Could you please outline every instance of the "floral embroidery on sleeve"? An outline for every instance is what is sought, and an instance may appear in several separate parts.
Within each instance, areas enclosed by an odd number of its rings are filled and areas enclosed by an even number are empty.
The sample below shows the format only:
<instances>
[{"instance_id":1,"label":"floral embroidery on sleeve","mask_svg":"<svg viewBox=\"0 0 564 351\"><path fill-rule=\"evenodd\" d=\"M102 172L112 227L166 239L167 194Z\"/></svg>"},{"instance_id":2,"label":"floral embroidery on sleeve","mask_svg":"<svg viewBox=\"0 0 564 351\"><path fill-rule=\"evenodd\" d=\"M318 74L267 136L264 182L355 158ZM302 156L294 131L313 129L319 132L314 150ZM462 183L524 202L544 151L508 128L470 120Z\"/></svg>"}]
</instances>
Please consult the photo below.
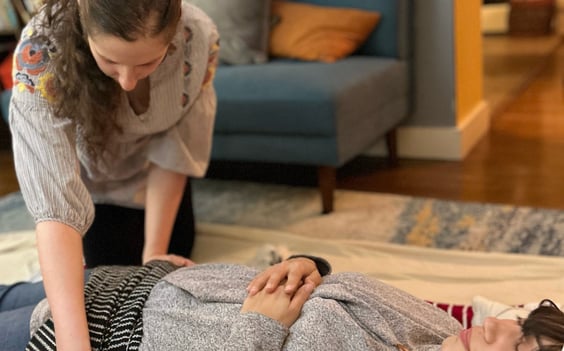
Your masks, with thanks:
<instances>
[{"instance_id":1,"label":"floral embroidery on sleeve","mask_svg":"<svg viewBox=\"0 0 564 351\"><path fill-rule=\"evenodd\" d=\"M217 41L212 45L209 56L208 61L207 71L202 85L205 87L209 85L213 79L214 78L218 63L219 47L219 41Z\"/></svg>"},{"instance_id":2,"label":"floral embroidery on sleeve","mask_svg":"<svg viewBox=\"0 0 564 351\"><path fill-rule=\"evenodd\" d=\"M38 43L29 38L21 41L14 55L14 70L13 74L14 80L14 85L21 91L27 91L33 94L37 89L42 96L48 100L52 100L53 96L53 90L52 86L53 76L51 73L45 73L52 51L48 45Z\"/></svg>"},{"instance_id":3,"label":"floral embroidery on sleeve","mask_svg":"<svg viewBox=\"0 0 564 351\"><path fill-rule=\"evenodd\" d=\"M54 79L53 80L54 77L52 73L48 72L43 75L39 78L39 83L37 87L37 88L40 92L42 96L50 102L53 102L55 94L54 90L55 90L53 85Z\"/></svg>"}]
</instances>

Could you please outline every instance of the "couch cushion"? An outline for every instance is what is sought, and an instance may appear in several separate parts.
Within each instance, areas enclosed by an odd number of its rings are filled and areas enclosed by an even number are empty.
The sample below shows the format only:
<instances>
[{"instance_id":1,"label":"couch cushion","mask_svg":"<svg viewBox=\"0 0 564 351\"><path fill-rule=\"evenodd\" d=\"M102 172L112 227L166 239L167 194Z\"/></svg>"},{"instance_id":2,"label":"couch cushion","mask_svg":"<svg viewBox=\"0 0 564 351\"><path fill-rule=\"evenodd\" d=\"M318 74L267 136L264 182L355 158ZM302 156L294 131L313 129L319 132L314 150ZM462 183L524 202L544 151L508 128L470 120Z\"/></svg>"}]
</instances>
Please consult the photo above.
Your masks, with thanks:
<instances>
[{"instance_id":1,"label":"couch cushion","mask_svg":"<svg viewBox=\"0 0 564 351\"><path fill-rule=\"evenodd\" d=\"M399 27L405 25L402 18L407 15L407 7L402 6L402 1L394 0L291 0L296 2L327 6L342 7L351 7L379 12L382 16L379 24L366 42L359 50L359 54L373 55L389 57L398 57L403 56L401 44L403 34Z\"/></svg>"},{"instance_id":2,"label":"couch cushion","mask_svg":"<svg viewBox=\"0 0 564 351\"><path fill-rule=\"evenodd\" d=\"M392 59L384 59L362 56L353 56L331 64L312 62L298 62L287 60L276 60L264 65L218 67L215 82L219 102L215 129L215 133L247 133L301 135L312 136L335 136L339 127L338 122L357 123L356 119L368 118L375 120L376 116L364 116L382 110L385 105L407 96L407 69L405 63Z\"/></svg>"},{"instance_id":3,"label":"couch cushion","mask_svg":"<svg viewBox=\"0 0 564 351\"><path fill-rule=\"evenodd\" d=\"M366 56L352 56L335 63L327 64L316 62L298 62L286 60L276 60L264 65L257 65L222 67L218 69L215 81L219 100L212 152L212 160L251 161L330 166L339 167L369 147L377 140L400 123L409 110L407 62L390 59L382 59Z\"/></svg>"}]
</instances>

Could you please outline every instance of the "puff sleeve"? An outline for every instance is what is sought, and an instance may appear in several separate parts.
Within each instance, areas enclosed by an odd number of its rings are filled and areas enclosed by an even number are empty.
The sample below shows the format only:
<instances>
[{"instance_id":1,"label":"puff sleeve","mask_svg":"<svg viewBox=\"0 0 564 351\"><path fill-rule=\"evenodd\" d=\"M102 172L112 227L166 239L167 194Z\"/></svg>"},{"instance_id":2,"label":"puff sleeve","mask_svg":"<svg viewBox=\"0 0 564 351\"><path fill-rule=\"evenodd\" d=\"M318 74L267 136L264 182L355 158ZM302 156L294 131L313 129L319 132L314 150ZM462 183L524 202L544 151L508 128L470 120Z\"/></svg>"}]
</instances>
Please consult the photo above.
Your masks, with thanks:
<instances>
[{"instance_id":1,"label":"puff sleeve","mask_svg":"<svg viewBox=\"0 0 564 351\"><path fill-rule=\"evenodd\" d=\"M75 145L75 125L69 120L54 117L49 106L49 101L53 95L51 87L53 75L48 68L49 58L52 50L48 43L44 44L31 40L33 30L30 23L22 33L22 37L15 51L13 70L14 86L10 106L10 126L12 137L15 167L21 190L28 208L36 223L44 221L56 221L64 223L72 227L83 235L93 221L94 207L91 198L80 176L80 168Z\"/></svg>"}]
</instances>

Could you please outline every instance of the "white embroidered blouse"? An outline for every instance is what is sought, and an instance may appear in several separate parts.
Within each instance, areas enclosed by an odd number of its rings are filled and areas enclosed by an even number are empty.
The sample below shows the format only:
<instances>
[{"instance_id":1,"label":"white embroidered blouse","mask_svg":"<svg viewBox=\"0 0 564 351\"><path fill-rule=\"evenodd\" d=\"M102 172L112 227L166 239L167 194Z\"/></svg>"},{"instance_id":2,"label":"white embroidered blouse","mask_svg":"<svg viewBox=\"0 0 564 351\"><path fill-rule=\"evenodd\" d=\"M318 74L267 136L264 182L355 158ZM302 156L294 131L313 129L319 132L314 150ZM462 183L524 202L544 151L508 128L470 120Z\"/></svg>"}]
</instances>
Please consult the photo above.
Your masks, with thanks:
<instances>
[{"instance_id":1,"label":"white embroidered blouse","mask_svg":"<svg viewBox=\"0 0 564 351\"><path fill-rule=\"evenodd\" d=\"M76 125L69 119L58 119L53 116L49 107L49 80L57 72L51 72L48 64L50 50L29 40L39 29L37 17L25 27L14 56L14 86L10 109L10 126L12 133L15 165L20 186L28 208L36 222L55 221L64 223L84 234L91 224L94 216L94 203L108 203L140 208L144 207L144 191L149 165L153 163L163 168L191 176L199 177L204 175L209 162L213 127L216 109L216 97L212 82L217 62L219 35L211 19L198 8L183 2L182 17L172 43L177 50L171 50L155 72L150 75L150 104L147 111L139 115L133 111L124 92L118 112L118 122L124 131L107 140L106 151L96 160L89 158L84 144L77 138Z\"/></svg>"}]
</instances>

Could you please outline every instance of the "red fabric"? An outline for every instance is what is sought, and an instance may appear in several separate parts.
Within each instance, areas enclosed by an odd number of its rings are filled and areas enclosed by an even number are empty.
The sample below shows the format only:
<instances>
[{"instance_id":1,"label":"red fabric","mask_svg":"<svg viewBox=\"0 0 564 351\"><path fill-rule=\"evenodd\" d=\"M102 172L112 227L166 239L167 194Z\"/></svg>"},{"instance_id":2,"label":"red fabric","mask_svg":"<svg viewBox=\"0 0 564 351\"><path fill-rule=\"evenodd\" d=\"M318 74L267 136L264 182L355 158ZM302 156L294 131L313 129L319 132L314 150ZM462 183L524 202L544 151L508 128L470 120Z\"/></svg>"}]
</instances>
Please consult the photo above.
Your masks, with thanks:
<instances>
[{"instance_id":1,"label":"red fabric","mask_svg":"<svg viewBox=\"0 0 564 351\"><path fill-rule=\"evenodd\" d=\"M0 65L0 82L3 88L6 89L11 89L13 85L12 74L12 66L13 54L10 54L4 59Z\"/></svg>"},{"instance_id":2,"label":"red fabric","mask_svg":"<svg viewBox=\"0 0 564 351\"><path fill-rule=\"evenodd\" d=\"M454 304L440 303L428 301L431 304L443 310L456 319L461 323L464 328L468 328L472 326L471 324L473 315L472 305L460 305Z\"/></svg>"}]
</instances>

